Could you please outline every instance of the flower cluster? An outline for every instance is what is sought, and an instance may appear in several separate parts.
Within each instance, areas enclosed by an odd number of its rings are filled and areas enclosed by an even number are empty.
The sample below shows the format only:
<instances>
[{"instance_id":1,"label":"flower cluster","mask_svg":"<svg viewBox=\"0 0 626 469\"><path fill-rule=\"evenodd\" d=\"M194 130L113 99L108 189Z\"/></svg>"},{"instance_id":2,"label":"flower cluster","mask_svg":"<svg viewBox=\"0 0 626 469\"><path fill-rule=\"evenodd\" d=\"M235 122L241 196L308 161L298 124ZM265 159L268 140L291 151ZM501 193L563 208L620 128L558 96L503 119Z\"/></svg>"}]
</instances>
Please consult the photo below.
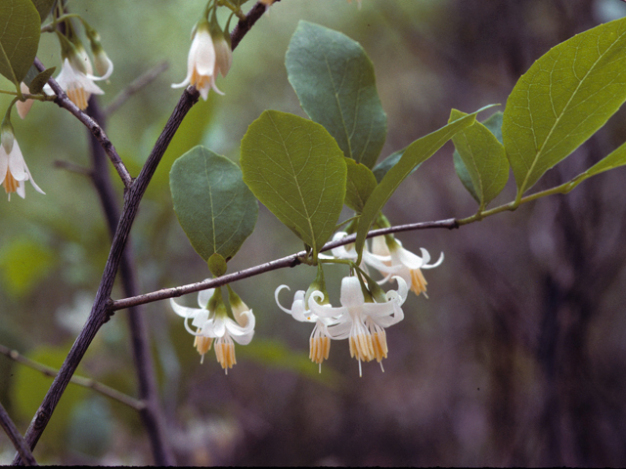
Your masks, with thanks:
<instances>
[{"instance_id":1,"label":"flower cluster","mask_svg":"<svg viewBox=\"0 0 626 469\"><path fill-rule=\"evenodd\" d=\"M217 360L226 372L236 364L234 341L242 345L248 345L253 338L255 325L255 317L253 313L232 289L228 286L230 307L233 314L234 320L229 317L227 308L223 300L220 288L201 291L198 296L199 308L191 308L177 304L174 300L170 298L170 303L173 309L177 314L185 319L184 325L188 332L195 336L194 345L201 356L201 363L215 341L215 351Z\"/></svg>"},{"instance_id":2,"label":"flower cluster","mask_svg":"<svg viewBox=\"0 0 626 469\"><path fill-rule=\"evenodd\" d=\"M278 299L279 292L288 286L282 285L274 292L278 307L299 321L316 323L310 338L310 359L321 366L322 362L328 358L330 350L330 340L349 339L350 354L359 361L359 372L361 376L361 361L369 362L374 359L382 365L382 359L387 357L388 352L385 329L405 318L401 307L408 295L408 287L405 281L399 276L394 277L398 284L398 291L391 290L382 297L375 297L358 276L349 276L342 279L340 300L341 306L335 307L323 302L328 302L327 293L319 290L311 291L308 297L302 289L295 293L291 309L283 308Z\"/></svg>"}]
</instances>

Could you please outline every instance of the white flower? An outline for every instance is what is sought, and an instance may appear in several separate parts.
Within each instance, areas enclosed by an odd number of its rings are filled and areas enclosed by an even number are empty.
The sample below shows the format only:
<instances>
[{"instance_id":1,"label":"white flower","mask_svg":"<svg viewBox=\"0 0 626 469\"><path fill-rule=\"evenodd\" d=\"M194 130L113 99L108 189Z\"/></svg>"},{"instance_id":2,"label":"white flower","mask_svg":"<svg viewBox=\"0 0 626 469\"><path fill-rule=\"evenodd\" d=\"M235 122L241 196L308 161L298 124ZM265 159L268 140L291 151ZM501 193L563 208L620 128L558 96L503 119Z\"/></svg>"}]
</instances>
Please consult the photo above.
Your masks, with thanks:
<instances>
[{"instance_id":1,"label":"white flower","mask_svg":"<svg viewBox=\"0 0 626 469\"><path fill-rule=\"evenodd\" d=\"M328 332L328 326L338 324L338 320L332 317L331 309L330 305L320 305L319 313L314 313L305 306L305 290L300 290L296 291L291 309L287 309L280 304L278 297L281 290L285 288L289 289L288 285L280 285L275 292L275 299L280 309L289 314L298 321L315 323L312 333L309 340L310 350L310 358L313 362L318 364L320 372L322 362L329 357L330 345L330 338ZM316 291L321 294L323 300L323 293Z\"/></svg>"},{"instance_id":2,"label":"white flower","mask_svg":"<svg viewBox=\"0 0 626 469\"><path fill-rule=\"evenodd\" d=\"M430 255L426 249L420 247L422 258L404 248L399 240L394 239L391 245L385 243L386 251L379 243L376 249L384 255L371 254L366 258L364 255L364 260L371 266L380 271L385 277L380 283L386 282L393 276L398 276L402 277L416 295L423 293L427 298L426 287L427 283L421 269L429 269L437 267L443 262L444 258L443 251L438 261L433 264L428 264L431 259Z\"/></svg>"},{"instance_id":3,"label":"white flower","mask_svg":"<svg viewBox=\"0 0 626 469\"><path fill-rule=\"evenodd\" d=\"M79 109L83 110L87 108L89 97L93 94L104 94L104 91L97 86L93 81L108 78L108 75L104 77L98 78L90 74L86 74L74 67L70 60L66 58L63 63L61 71L56 79L60 87L65 91L69 98ZM47 84L43 91L49 91L45 89L48 85ZM110 70L112 73L112 66Z\"/></svg>"},{"instance_id":4,"label":"white flower","mask_svg":"<svg viewBox=\"0 0 626 469\"><path fill-rule=\"evenodd\" d=\"M45 194L34 181L30 172L25 162L17 141L10 135L3 133L2 138L4 142L0 146L0 182L4 187L10 201L11 193L16 192L20 197L25 198L25 181L29 180L35 189L42 194ZM8 144L8 139L12 139L12 145ZM7 145L10 149L8 153L6 149Z\"/></svg>"},{"instance_id":5,"label":"white flower","mask_svg":"<svg viewBox=\"0 0 626 469\"><path fill-rule=\"evenodd\" d=\"M321 291L314 291L309 298L308 304L311 311L321 317L332 318L332 324L327 327L327 335L332 339L349 339L350 350L351 356L356 358L359 362L359 374L362 374L361 361L370 361L374 359L381 363L382 359L387 357L387 348L386 335L384 329L402 320L404 316L401 307L407 297L408 287L405 281L400 277L394 277L398 284L398 290L387 292L385 302L378 303L366 301L362 290L361 283L357 277L346 277L342 280L340 300L342 307L332 307L319 305L317 300L323 299L324 295Z\"/></svg>"},{"instance_id":6,"label":"white flower","mask_svg":"<svg viewBox=\"0 0 626 469\"><path fill-rule=\"evenodd\" d=\"M242 345L248 345L254 336L255 317L252 311L242 302L232 307L236 321L227 316L226 310L221 298L215 311L208 309L209 302L215 293L215 288L199 292L198 298L199 308L190 308L177 304L172 298L169 302L176 313L185 319L185 327L189 333L196 337L194 345L202 356L201 362L203 361L204 355L211 347L215 339L215 351L217 360L226 372L236 364L235 350L233 340ZM191 326L187 323L191 319Z\"/></svg>"},{"instance_id":7,"label":"white flower","mask_svg":"<svg viewBox=\"0 0 626 469\"><path fill-rule=\"evenodd\" d=\"M209 23L205 21L197 25L188 57L188 72L184 81L178 84L171 84L172 88L178 88L190 85L194 85L206 102L208 97L209 89L212 88L219 94L224 94L215 86L215 76L218 70L216 68L216 50L209 29ZM225 63L221 65L221 71L223 76L228 72L227 67Z\"/></svg>"}]
</instances>

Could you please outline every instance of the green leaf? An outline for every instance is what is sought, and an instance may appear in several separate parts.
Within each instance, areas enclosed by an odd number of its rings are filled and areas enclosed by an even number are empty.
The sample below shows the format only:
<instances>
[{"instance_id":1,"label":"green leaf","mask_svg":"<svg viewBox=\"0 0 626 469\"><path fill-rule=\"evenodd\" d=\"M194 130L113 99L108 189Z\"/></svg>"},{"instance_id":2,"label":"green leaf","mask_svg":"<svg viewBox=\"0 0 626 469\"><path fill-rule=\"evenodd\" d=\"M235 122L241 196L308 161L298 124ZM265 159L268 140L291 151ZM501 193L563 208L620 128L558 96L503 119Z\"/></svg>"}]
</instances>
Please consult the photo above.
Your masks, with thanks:
<instances>
[{"instance_id":1,"label":"green leaf","mask_svg":"<svg viewBox=\"0 0 626 469\"><path fill-rule=\"evenodd\" d=\"M373 172L363 164L360 164L349 158L345 159L347 167L347 184L346 189L345 204L350 208L358 213L361 213L366 202L372 192L376 186L377 182Z\"/></svg>"},{"instance_id":2,"label":"green leaf","mask_svg":"<svg viewBox=\"0 0 626 469\"><path fill-rule=\"evenodd\" d=\"M234 256L245 240L253 231L257 218L258 206L254 197L243 181L241 172L237 165L227 158L220 156L201 146L197 146L182 156L173 164L170 174L170 185L175 212L180 223L197 253L207 262L215 252L227 260Z\"/></svg>"},{"instance_id":3,"label":"green leaf","mask_svg":"<svg viewBox=\"0 0 626 469\"><path fill-rule=\"evenodd\" d=\"M489 129L478 121L459 132L452 138L459 156L462 161L462 165L458 163L458 159L455 160L455 168L465 186L471 185L470 192L480 205L481 210L503 190L508 180L509 172L509 166L503 146ZM450 116L450 123L468 114L453 109Z\"/></svg>"},{"instance_id":4,"label":"green leaf","mask_svg":"<svg viewBox=\"0 0 626 469\"><path fill-rule=\"evenodd\" d=\"M458 151L456 149L453 153L453 161L456 173L463 185L473 198L480 204L481 200L475 189L469 173L467 167L463 161Z\"/></svg>"},{"instance_id":5,"label":"green leaf","mask_svg":"<svg viewBox=\"0 0 626 469\"><path fill-rule=\"evenodd\" d=\"M40 17L31 0L1 0L0 5L0 73L18 86L26 75L35 58L38 47L40 34Z\"/></svg>"},{"instance_id":6,"label":"green leaf","mask_svg":"<svg viewBox=\"0 0 626 469\"><path fill-rule=\"evenodd\" d=\"M473 124L476 114L491 106L487 106L469 115L463 117L415 141L407 147L400 161L390 169L382 180L374 190L366 203L358 223L356 246L357 253L362 251L367 234L372 224L387 201L399 186L418 164L422 163L430 157L459 131Z\"/></svg>"},{"instance_id":7,"label":"green leaf","mask_svg":"<svg viewBox=\"0 0 626 469\"><path fill-rule=\"evenodd\" d=\"M372 170L376 178L377 182L380 182L391 168L396 165L403 155L406 148L404 148L393 153L386 158L375 166ZM420 167L417 165L412 172L416 171Z\"/></svg>"},{"instance_id":8,"label":"green leaf","mask_svg":"<svg viewBox=\"0 0 626 469\"><path fill-rule=\"evenodd\" d=\"M290 42L286 57L286 63L288 78L298 97L302 107L311 119L323 125L335 139L346 156L371 168L378 157L385 141L387 129L387 119L382 107L377 93L372 62L359 44L341 33L301 20Z\"/></svg>"},{"instance_id":9,"label":"green leaf","mask_svg":"<svg viewBox=\"0 0 626 469\"><path fill-rule=\"evenodd\" d=\"M45 20L50 13L53 5L56 0L31 0L35 7L40 17L41 23Z\"/></svg>"},{"instance_id":10,"label":"green leaf","mask_svg":"<svg viewBox=\"0 0 626 469\"><path fill-rule=\"evenodd\" d=\"M626 165L626 143L624 143L604 158L598 162L586 171L573 179L571 187L568 189L570 190L577 186L579 183L588 178L609 170L614 169L621 166Z\"/></svg>"},{"instance_id":11,"label":"green leaf","mask_svg":"<svg viewBox=\"0 0 626 469\"><path fill-rule=\"evenodd\" d=\"M27 84L29 88L31 94L37 94L41 93L44 87L50 78L54 73L57 67L52 67L45 70L38 74Z\"/></svg>"},{"instance_id":12,"label":"green leaf","mask_svg":"<svg viewBox=\"0 0 626 469\"><path fill-rule=\"evenodd\" d=\"M503 113L502 111L497 111L484 121L482 123L485 127L491 131L499 142L503 143L502 131Z\"/></svg>"},{"instance_id":13,"label":"green leaf","mask_svg":"<svg viewBox=\"0 0 626 469\"><path fill-rule=\"evenodd\" d=\"M516 84L507 101L502 127L504 145L513 170L518 189L518 198L535 184L544 173L565 158L583 143L613 115L626 99L626 17L594 28L578 35L556 46L535 62Z\"/></svg>"},{"instance_id":14,"label":"green leaf","mask_svg":"<svg viewBox=\"0 0 626 469\"><path fill-rule=\"evenodd\" d=\"M245 182L259 200L283 223L312 248L315 255L332 234L342 209L345 196L347 170L342 152L335 141L321 125L294 115L271 110L265 112L250 125L242 141L240 162Z\"/></svg>"}]
</instances>

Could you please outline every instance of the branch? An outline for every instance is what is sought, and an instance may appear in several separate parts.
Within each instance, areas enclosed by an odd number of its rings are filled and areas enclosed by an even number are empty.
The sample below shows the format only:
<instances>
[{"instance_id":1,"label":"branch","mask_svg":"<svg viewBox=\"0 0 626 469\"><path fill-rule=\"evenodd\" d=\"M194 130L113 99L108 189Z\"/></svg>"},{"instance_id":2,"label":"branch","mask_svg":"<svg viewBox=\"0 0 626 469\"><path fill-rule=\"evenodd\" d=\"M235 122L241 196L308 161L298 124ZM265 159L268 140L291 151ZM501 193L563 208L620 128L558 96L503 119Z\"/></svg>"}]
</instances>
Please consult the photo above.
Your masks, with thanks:
<instances>
[{"instance_id":1,"label":"branch","mask_svg":"<svg viewBox=\"0 0 626 469\"><path fill-rule=\"evenodd\" d=\"M237 272L212 279L177 287L164 289L137 296L114 301L109 306L111 311L115 311L138 305L157 301L220 286L267 272L283 268L294 267L302 263L301 259L306 256L305 250L300 252ZM373 230L368 233L368 238L399 232L438 228L455 229L459 227L456 218L437 221L408 224ZM339 240L327 243L322 247L321 251L325 251L354 242L357 234L353 234Z\"/></svg>"},{"instance_id":2,"label":"branch","mask_svg":"<svg viewBox=\"0 0 626 469\"><path fill-rule=\"evenodd\" d=\"M93 306L87 321L69 352L63 364L31 422L25 436L26 441L32 450L35 447L72 376L97 333L104 323L108 321L112 312L110 308L110 296L126 243L142 197L163 155L180 124L190 109L198 100L199 94L194 87L189 87L184 92L157 141L140 174L134 182L130 181L124 199L124 205L120 219L116 229L111 248ZM49 85L55 86L59 102L80 119L92 124L97 131L92 133L96 139L100 140L104 134L102 129L70 102L55 81L51 80ZM239 33L239 38L233 48L259 17L257 5L248 13L250 21L239 21L248 25L248 29ZM103 147L108 154L112 147L107 139ZM21 458L18 454L12 464L21 464ZM233 32L239 31L239 25ZM37 61L40 67L41 62Z\"/></svg>"},{"instance_id":3,"label":"branch","mask_svg":"<svg viewBox=\"0 0 626 469\"><path fill-rule=\"evenodd\" d=\"M29 466L36 466L38 465L24 439L17 429L10 417L1 403L0 404L0 425L3 428L24 462Z\"/></svg>"},{"instance_id":4,"label":"branch","mask_svg":"<svg viewBox=\"0 0 626 469\"><path fill-rule=\"evenodd\" d=\"M139 411L145 408L144 402L133 398L112 388L92 379L79 376L73 376L69 382L80 386L91 389L107 397L117 401ZM12 350L0 344L0 353L6 356L10 359L37 371L48 377L54 378L58 375L59 371L53 368L30 359L20 354L16 350Z\"/></svg>"},{"instance_id":5,"label":"branch","mask_svg":"<svg viewBox=\"0 0 626 469\"><path fill-rule=\"evenodd\" d=\"M117 171L126 189L132 184L132 179L127 169L123 163L115 148L101 127L85 113L78 108L67 96L57 83L55 79L51 77L48 81L48 83L57 96L54 102L61 107L66 109L71 113L82 123L87 127L92 134L99 142ZM35 67L41 72L46 69L40 60L37 57L34 62Z\"/></svg>"},{"instance_id":6,"label":"branch","mask_svg":"<svg viewBox=\"0 0 626 469\"><path fill-rule=\"evenodd\" d=\"M139 396L144 406L139 412L149 439L155 464L159 466L170 466L175 464L175 459L165 435L165 424L160 405L157 386L145 322L140 307L131 307L128 312L128 317L132 348L139 389ZM96 139L90 134L90 145L92 161L92 181L100 200L111 237L114 236L120 215L119 210L107 165L106 155ZM123 289L126 295L131 296L138 293L131 243L127 243L121 259L119 270ZM88 109L91 116L104 128L105 119L98 104L98 100L92 96Z\"/></svg>"}]
</instances>

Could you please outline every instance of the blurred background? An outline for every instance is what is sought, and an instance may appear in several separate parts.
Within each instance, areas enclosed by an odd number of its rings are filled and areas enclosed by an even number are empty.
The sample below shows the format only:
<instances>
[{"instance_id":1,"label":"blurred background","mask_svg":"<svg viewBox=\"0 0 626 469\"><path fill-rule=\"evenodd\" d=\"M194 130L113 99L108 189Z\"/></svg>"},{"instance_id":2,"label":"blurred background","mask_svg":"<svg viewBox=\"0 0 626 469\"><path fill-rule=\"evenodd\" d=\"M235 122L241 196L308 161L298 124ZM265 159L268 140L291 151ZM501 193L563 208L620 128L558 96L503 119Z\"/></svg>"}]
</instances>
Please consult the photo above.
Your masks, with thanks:
<instances>
[{"instance_id":1,"label":"blurred background","mask_svg":"<svg viewBox=\"0 0 626 469\"><path fill-rule=\"evenodd\" d=\"M546 198L460 229L403 233L398 238L413 252L424 246L436 258L445 251L443 266L426 272L429 298L411 296L404 307L406 320L387 330L389 349L384 374L376 363L364 364L362 378L345 342L335 342L321 372L308 359L309 325L298 323L277 308L273 291L282 284L305 290L316 271L304 265L237 282L233 286L257 316L257 332L250 346L236 346L238 364L226 376L209 351L202 366L189 335L166 301L148 305L145 310L170 443L180 465L626 466L626 275L624 169L590 179L568 195ZM382 158L446 123L452 107L469 113L491 102L503 105L516 81L534 61L553 46L588 28L626 15L626 5L618 0L362 0L362 9L343 0L283 0L272 7L236 49L229 78L216 81L225 96L214 94L191 110L172 143L149 188L131 234L142 292L198 281L210 276L206 265L193 250L173 214L167 175L174 160L198 143L237 161L240 141L250 123L268 108L304 115L287 80L283 55L300 18L335 29L360 42L373 61L389 131ZM27 198L0 202L0 344L58 369L88 314L111 243L97 196L86 176L53 166L56 160L86 167L90 164L86 131L80 123L53 104L36 103L25 121L13 118L16 135L30 169L46 197L26 185ZM107 118L107 132L133 175L137 174L181 93L169 87L185 78L189 34L204 6L204 1L147 0L142 2L75 0L68 5L98 29L116 69L98 102L104 110L137 77L166 60L170 67ZM145 465L153 462L146 435L136 411L89 390L70 385L33 455L43 464ZM455 175L450 143L405 182L384 209L393 224L470 216L477 207ZM78 372L131 395L137 395L125 311L120 311L102 328ZM0 398L23 433L52 380L0 355ZM262 206L256 230L228 266L232 272L301 250L298 240ZM587 168L626 140L625 114L621 110L583 147L539 182L537 190L557 185ZM60 65L57 39L43 36L39 57L46 66ZM9 463L15 453L7 437L0 433L0 463ZM342 268L328 269L329 290L337 301ZM495 204L514 198L513 179ZM196 294L178 301L195 306ZM0 96L0 110L10 101Z\"/></svg>"}]
</instances>

